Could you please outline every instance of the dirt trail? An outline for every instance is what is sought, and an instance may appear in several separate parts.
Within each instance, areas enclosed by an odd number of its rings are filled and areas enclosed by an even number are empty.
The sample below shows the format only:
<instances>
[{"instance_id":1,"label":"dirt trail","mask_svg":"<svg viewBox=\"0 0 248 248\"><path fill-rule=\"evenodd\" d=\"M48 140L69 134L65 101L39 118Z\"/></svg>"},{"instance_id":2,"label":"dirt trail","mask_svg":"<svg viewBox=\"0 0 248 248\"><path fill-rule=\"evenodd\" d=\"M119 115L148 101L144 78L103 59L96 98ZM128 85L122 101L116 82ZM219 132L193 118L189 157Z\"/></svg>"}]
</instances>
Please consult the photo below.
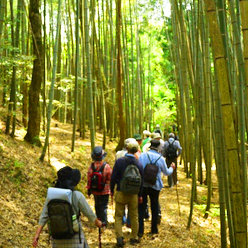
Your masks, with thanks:
<instances>
[{"instance_id":1,"label":"dirt trail","mask_svg":"<svg viewBox=\"0 0 248 248\"><path fill-rule=\"evenodd\" d=\"M90 149L89 134L84 141L77 136L75 147L75 152L71 153L71 135L72 125L57 123L57 128L54 121L51 128L50 147L50 165L47 161L47 155L45 158L46 162L42 163L39 160L41 149L30 145L22 141L26 131L21 129L17 131L15 140L3 134L4 124L0 121L0 128L2 131L0 135L0 171L1 178L0 182L1 188L0 203L0 248L21 248L32 247L31 242L37 226L37 222L45 199L47 188L52 185L53 181L56 177L56 167L58 170L61 166L68 165L80 169L82 173L82 180L79 186L80 190L85 193L86 177L86 172L91 160L90 155ZM199 207L194 209L193 219L190 230L186 229L188 219L191 184L191 180L184 177L183 168L180 164L178 172L179 182L177 189L180 206L180 217L176 188L163 188L160 195L160 201L162 213L162 219L159 229L159 234L155 236L151 236L147 233L150 231L150 220L145 222L145 234L140 244L135 247L171 247L175 248L196 247L220 247L219 221L214 211L207 220L203 218L203 213ZM114 232L114 206L109 204L108 214L109 226L102 234L102 248L114 247L116 242ZM84 231L90 247L98 247L98 230L83 217ZM106 159L113 167L116 143L108 141L106 147L107 155ZM39 247L49 248L47 227L45 228L40 238ZM198 200L204 205L207 193L205 186L198 186ZM123 226L125 241L129 240L130 229ZM97 133L96 145L101 145L102 141L102 135ZM88 198L89 203L94 209L94 203L93 198ZM215 203L218 201L216 192L214 192L213 199ZM163 177L164 183L167 186L167 178ZM125 247L131 247L131 245L127 242Z\"/></svg>"}]
</instances>

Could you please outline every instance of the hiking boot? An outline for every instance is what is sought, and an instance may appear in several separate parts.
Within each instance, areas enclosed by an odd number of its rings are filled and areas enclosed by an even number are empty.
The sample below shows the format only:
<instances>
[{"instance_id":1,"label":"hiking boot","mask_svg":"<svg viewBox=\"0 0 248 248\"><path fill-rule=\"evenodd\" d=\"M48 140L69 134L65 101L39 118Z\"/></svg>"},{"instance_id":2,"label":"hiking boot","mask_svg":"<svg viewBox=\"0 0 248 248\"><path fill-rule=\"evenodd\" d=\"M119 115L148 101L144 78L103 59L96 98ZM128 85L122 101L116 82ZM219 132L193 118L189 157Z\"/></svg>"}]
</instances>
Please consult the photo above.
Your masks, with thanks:
<instances>
[{"instance_id":1,"label":"hiking boot","mask_svg":"<svg viewBox=\"0 0 248 248\"><path fill-rule=\"evenodd\" d=\"M140 240L136 239L130 239L130 244L133 245L140 243Z\"/></svg>"},{"instance_id":2,"label":"hiking boot","mask_svg":"<svg viewBox=\"0 0 248 248\"><path fill-rule=\"evenodd\" d=\"M122 237L118 237L117 240L117 247L124 247L124 238Z\"/></svg>"}]
</instances>

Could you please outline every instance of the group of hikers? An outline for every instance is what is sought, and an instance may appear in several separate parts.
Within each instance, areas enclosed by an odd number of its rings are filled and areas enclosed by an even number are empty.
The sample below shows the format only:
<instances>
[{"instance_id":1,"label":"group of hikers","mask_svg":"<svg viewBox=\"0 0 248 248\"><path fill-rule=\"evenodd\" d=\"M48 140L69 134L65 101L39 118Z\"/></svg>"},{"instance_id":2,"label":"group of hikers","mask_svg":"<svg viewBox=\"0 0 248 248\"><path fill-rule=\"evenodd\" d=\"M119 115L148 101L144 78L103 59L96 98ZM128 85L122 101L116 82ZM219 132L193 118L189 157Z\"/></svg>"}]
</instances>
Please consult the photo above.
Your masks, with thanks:
<instances>
[{"instance_id":1,"label":"group of hikers","mask_svg":"<svg viewBox=\"0 0 248 248\"><path fill-rule=\"evenodd\" d=\"M35 236L32 245L37 248L40 234L45 224L48 222L51 239L52 248L63 248L89 247L83 232L80 217L81 213L85 216L99 228L106 228L108 224L107 215L109 196L115 200L115 221L114 225L116 237L116 247L124 247L124 238L122 228L124 224L131 229L130 240L130 244L134 245L138 243L144 234L144 220L149 218L149 210L148 197L150 201L151 217L151 234L158 234L158 227L161 217L161 211L159 201L159 196L160 192L163 187L162 174L168 177L168 186L172 187L178 183L177 176L177 158L183 151L177 136L171 132L165 142L163 136L158 124L153 134L146 130L143 133L144 138L139 134L134 134L132 138L126 139L122 150L116 153L116 159L113 168L104 160L107 154L101 146L96 146L93 150L91 157L93 161L88 169L87 178L87 183L88 197L93 193L95 205L95 214L87 202L86 198L81 192L74 190L81 179L81 172L77 169L73 169L68 166L64 167L57 172L57 181L54 188L49 188L46 200L39 221ZM67 211L68 217L65 216Z\"/></svg>"}]
</instances>

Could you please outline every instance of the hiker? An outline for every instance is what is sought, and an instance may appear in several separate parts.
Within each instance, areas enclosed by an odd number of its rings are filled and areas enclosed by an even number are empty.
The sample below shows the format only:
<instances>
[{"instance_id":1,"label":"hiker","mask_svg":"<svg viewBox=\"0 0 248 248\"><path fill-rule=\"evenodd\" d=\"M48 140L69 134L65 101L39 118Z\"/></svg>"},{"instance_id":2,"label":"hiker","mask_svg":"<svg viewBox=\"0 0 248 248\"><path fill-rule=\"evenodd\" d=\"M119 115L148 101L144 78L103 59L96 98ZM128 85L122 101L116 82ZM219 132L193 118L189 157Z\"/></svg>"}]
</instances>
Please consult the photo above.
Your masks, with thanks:
<instances>
[{"instance_id":1,"label":"hiker","mask_svg":"<svg viewBox=\"0 0 248 248\"><path fill-rule=\"evenodd\" d=\"M139 145L138 151L134 154L137 159L138 159L141 153L141 148L140 147L142 142L142 138L140 134L134 134L133 137L138 143Z\"/></svg>"},{"instance_id":2,"label":"hiker","mask_svg":"<svg viewBox=\"0 0 248 248\"><path fill-rule=\"evenodd\" d=\"M116 160L121 157L125 156L126 152L127 154L127 149L126 149L129 142L131 141L135 141L135 139L133 138L129 138L124 141L124 146L122 150L118 151L117 152L115 156L115 158Z\"/></svg>"},{"instance_id":3,"label":"hiker","mask_svg":"<svg viewBox=\"0 0 248 248\"><path fill-rule=\"evenodd\" d=\"M127 146L127 152L124 157L117 159L113 168L111 179L111 192L112 198L114 195L115 186L116 184L115 200L116 204L115 211L115 227L117 242L118 247L124 247L124 239L122 229L122 221L123 213L125 209L125 205L127 205L129 214L131 221L131 229L132 229L130 241L132 245L140 242L137 238L138 230L138 204L142 202L143 175L143 168L139 161L135 158L134 154L138 151L138 144L135 140L129 142ZM134 169L132 174L135 174L140 180L138 184L132 181L133 187L129 188L129 189L131 193L126 193L128 189L126 187L130 184L126 183L127 177L127 172L130 168Z\"/></svg>"},{"instance_id":4,"label":"hiker","mask_svg":"<svg viewBox=\"0 0 248 248\"><path fill-rule=\"evenodd\" d=\"M144 153L143 148L151 139L150 136L151 136L151 132L147 131L149 130L144 130L143 133L144 138L141 145L141 149Z\"/></svg>"},{"instance_id":5,"label":"hiker","mask_svg":"<svg viewBox=\"0 0 248 248\"><path fill-rule=\"evenodd\" d=\"M112 171L112 169L109 164L103 161L105 157L107 154L103 149L101 146L96 146L93 150L91 156L94 162L92 162L88 170L87 176L88 184L87 189L88 187L88 195L89 197L92 193L94 196L95 206L95 210L97 217L97 218L101 220L104 227L107 227L107 214L108 204L110 192L110 183Z\"/></svg>"},{"instance_id":6,"label":"hiker","mask_svg":"<svg viewBox=\"0 0 248 248\"><path fill-rule=\"evenodd\" d=\"M100 228L102 226L102 222L96 218L97 217L92 210L90 206L87 202L83 194L80 192L74 189L81 180L81 172L77 169L73 169L68 166L61 168L57 173L58 178L54 188L65 189L72 189L72 208L74 213L81 213L88 218L90 222L94 222L96 226ZM67 247L82 248L89 247L83 233L80 216L79 215L78 221L79 229L78 236L76 233L73 238L65 239L55 239L51 237L51 244L53 248L58 247ZM43 229L45 225L49 220L48 209L48 205L50 202L47 196L47 198L44 205L43 210L40 216L38 225L35 236L34 236L32 245L37 248L40 234Z\"/></svg>"},{"instance_id":7,"label":"hiker","mask_svg":"<svg viewBox=\"0 0 248 248\"><path fill-rule=\"evenodd\" d=\"M144 233L144 218L148 195L151 203L151 211L152 215L151 226L151 234L158 234L159 202L159 193L163 187L163 183L161 179L161 171L165 175L171 175L175 166L173 163L169 169L167 166L165 160L158 151L158 148L160 144L160 140L152 139L150 149L147 153L142 153L139 160L143 166L144 170L144 178L143 195L142 193L143 201L139 206L139 231L138 233L139 237L142 237ZM148 165L152 165L150 164L154 165L152 167L153 171L147 171ZM154 166L155 168L157 170L154 170Z\"/></svg>"},{"instance_id":8,"label":"hiker","mask_svg":"<svg viewBox=\"0 0 248 248\"><path fill-rule=\"evenodd\" d=\"M160 130L160 125L158 124L157 123L156 128L153 132L154 133L159 133L161 137L162 139L163 137L163 133L161 129Z\"/></svg>"},{"instance_id":9,"label":"hiker","mask_svg":"<svg viewBox=\"0 0 248 248\"><path fill-rule=\"evenodd\" d=\"M158 133L153 133L153 139L159 140L160 144L157 149L158 149L158 152L161 153L164 146L164 142L165 143L162 138L160 134Z\"/></svg>"},{"instance_id":10,"label":"hiker","mask_svg":"<svg viewBox=\"0 0 248 248\"><path fill-rule=\"evenodd\" d=\"M172 162L175 163L176 167L174 171L173 170L173 174L168 177L168 183L169 187L172 187L178 183L177 176L177 157L181 154L182 150L179 140L175 140L175 136L174 133L170 133L169 136L168 140L165 142L164 147L162 151L162 154L166 159L167 164L169 167Z\"/></svg>"}]
</instances>

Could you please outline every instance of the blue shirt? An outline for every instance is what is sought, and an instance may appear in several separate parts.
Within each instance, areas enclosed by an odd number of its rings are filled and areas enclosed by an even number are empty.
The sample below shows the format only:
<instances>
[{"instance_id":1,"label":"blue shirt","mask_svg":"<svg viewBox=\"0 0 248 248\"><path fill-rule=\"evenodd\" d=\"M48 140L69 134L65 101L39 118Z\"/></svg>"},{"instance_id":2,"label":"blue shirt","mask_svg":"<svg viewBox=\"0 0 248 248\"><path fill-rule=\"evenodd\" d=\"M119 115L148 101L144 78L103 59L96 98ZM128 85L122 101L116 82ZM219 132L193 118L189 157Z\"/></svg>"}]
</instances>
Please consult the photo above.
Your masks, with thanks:
<instances>
[{"instance_id":1,"label":"blue shirt","mask_svg":"<svg viewBox=\"0 0 248 248\"><path fill-rule=\"evenodd\" d=\"M156 163L156 164L159 168L157 178L155 185L152 185L148 183L144 182L144 187L150 187L156 190L160 191L163 187L163 183L161 177L161 172L165 175L167 176L172 174L173 173L173 169L172 167L168 168L166 163L164 157L162 157L160 153L155 150L152 149L147 152L140 155L139 160L145 169L146 164L150 163L150 160L153 164L159 157L159 159ZM148 152L150 159L149 161L149 159L147 155Z\"/></svg>"}]
</instances>

